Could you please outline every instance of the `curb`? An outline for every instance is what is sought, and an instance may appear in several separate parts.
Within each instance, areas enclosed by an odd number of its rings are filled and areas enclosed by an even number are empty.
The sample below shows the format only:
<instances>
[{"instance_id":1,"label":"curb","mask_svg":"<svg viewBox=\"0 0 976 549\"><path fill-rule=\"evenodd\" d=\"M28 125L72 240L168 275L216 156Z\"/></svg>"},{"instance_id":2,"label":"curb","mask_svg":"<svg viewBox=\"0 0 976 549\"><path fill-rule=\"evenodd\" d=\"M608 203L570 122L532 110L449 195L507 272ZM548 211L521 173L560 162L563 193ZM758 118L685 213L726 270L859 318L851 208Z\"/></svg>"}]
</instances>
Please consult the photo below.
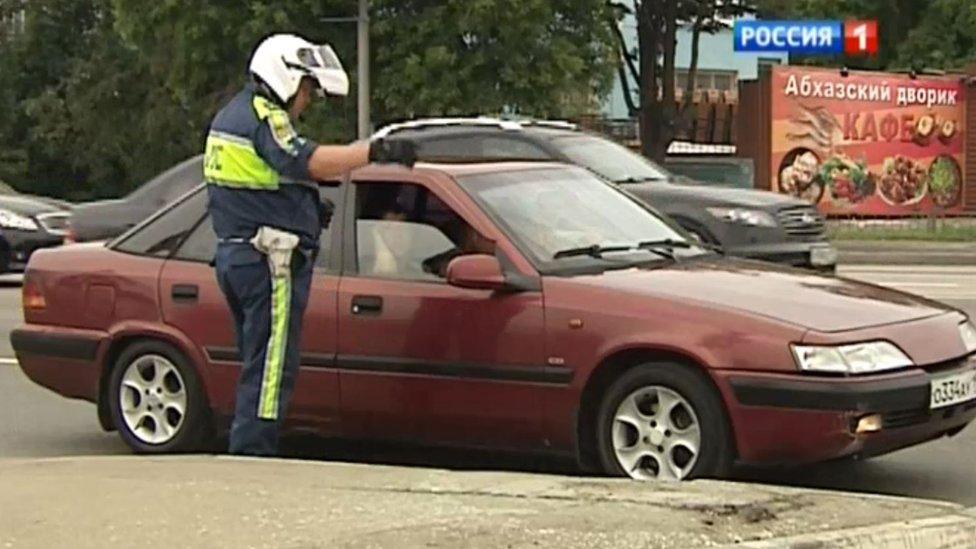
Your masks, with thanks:
<instances>
[{"instance_id":1,"label":"curb","mask_svg":"<svg viewBox=\"0 0 976 549\"><path fill-rule=\"evenodd\" d=\"M745 542L724 546L728 548L769 549L824 549L828 548L893 549L946 549L955 548L962 549L976 547L976 507L949 515L824 532L803 534L766 540Z\"/></svg>"}]
</instances>

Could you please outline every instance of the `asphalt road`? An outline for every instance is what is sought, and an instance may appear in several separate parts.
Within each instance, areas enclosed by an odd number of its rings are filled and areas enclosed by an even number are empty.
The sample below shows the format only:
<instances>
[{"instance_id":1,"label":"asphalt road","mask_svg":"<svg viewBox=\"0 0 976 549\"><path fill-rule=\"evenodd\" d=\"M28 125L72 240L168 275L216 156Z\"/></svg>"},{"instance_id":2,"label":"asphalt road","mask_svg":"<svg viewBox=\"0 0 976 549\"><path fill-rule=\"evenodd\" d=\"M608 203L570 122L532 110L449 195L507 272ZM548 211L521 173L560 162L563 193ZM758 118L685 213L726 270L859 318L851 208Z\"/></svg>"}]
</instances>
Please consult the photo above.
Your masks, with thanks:
<instances>
[{"instance_id":1,"label":"asphalt road","mask_svg":"<svg viewBox=\"0 0 976 549\"><path fill-rule=\"evenodd\" d=\"M976 468L972 465L976 454L976 427L971 427L954 438L941 440L864 462L839 462L801 468L739 471L738 476L742 479L769 483L925 497L976 505ZM127 449L115 435L101 432L91 404L64 399L34 385L27 380L11 359L0 359L0 457L36 457L126 453ZM438 451L382 445L346 444L303 438L290 441L287 452L300 457L328 456L332 459L385 463L556 472L570 472L567 464L533 457L506 455L487 455L483 452ZM840 270L843 275L884 284L944 301L976 317L976 267L857 266ZM21 320L19 287L8 283L0 287L0 357L13 357L9 344L9 331Z\"/></svg>"}]
</instances>

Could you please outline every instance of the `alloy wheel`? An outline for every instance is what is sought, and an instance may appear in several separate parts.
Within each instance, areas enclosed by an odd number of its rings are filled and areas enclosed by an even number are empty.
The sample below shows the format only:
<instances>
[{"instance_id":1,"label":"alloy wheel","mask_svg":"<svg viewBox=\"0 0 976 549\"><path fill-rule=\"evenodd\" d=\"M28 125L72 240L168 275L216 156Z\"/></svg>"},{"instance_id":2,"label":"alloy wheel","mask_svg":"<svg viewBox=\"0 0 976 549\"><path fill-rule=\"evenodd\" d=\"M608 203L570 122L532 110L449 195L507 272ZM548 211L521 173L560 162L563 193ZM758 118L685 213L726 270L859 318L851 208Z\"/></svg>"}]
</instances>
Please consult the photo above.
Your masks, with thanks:
<instances>
[{"instance_id":1,"label":"alloy wheel","mask_svg":"<svg viewBox=\"0 0 976 549\"><path fill-rule=\"evenodd\" d=\"M632 392L623 399L614 413L611 431L613 449L617 462L630 477L637 479L680 480L688 476L697 462L701 447L701 428L698 416L688 400L670 388L653 385L640 388Z\"/></svg>"},{"instance_id":2,"label":"alloy wheel","mask_svg":"<svg viewBox=\"0 0 976 549\"><path fill-rule=\"evenodd\" d=\"M140 441L147 444L160 445L171 441L179 432L185 420L188 399L185 381L176 366L169 360L161 355L150 354L137 357L127 365L121 379L118 396L122 418L130 432Z\"/></svg>"}]
</instances>

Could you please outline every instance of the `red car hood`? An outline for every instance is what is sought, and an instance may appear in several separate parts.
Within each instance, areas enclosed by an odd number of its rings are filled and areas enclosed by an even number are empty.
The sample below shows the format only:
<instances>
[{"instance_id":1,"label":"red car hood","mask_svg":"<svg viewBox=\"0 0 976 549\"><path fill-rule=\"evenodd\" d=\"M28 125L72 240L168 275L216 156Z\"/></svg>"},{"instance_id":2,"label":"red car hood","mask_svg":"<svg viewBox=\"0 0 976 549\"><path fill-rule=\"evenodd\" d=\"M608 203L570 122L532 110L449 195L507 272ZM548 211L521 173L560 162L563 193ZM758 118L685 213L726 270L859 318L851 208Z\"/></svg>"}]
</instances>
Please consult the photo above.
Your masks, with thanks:
<instances>
[{"instance_id":1,"label":"red car hood","mask_svg":"<svg viewBox=\"0 0 976 549\"><path fill-rule=\"evenodd\" d=\"M947 306L921 297L856 281L754 262L729 259L699 260L692 259L665 268L611 271L589 278L588 282L625 292L733 309L778 320L822 332L837 332L914 320L938 315L954 310Z\"/></svg>"}]
</instances>

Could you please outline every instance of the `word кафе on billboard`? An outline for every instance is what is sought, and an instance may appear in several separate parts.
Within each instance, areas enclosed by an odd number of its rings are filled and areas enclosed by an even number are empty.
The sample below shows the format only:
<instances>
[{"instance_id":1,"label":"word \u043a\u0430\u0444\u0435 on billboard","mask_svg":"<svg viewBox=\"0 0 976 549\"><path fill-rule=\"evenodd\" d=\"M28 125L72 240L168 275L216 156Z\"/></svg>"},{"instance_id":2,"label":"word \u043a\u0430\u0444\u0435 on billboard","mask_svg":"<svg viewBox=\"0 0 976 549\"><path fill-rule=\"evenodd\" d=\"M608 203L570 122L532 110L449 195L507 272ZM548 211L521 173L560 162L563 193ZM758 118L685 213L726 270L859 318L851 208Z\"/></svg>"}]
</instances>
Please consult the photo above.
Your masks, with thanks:
<instances>
[{"instance_id":1,"label":"word \u043a\u0430\u0444\u0435 on billboard","mask_svg":"<svg viewBox=\"0 0 976 549\"><path fill-rule=\"evenodd\" d=\"M884 215L907 215L934 211L960 211L963 205L964 123L964 87L958 78L940 77L913 79L906 75L886 73L851 72L846 77L838 71L784 66L773 68L771 76L771 164L774 190L808 199L828 214Z\"/></svg>"}]
</instances>

